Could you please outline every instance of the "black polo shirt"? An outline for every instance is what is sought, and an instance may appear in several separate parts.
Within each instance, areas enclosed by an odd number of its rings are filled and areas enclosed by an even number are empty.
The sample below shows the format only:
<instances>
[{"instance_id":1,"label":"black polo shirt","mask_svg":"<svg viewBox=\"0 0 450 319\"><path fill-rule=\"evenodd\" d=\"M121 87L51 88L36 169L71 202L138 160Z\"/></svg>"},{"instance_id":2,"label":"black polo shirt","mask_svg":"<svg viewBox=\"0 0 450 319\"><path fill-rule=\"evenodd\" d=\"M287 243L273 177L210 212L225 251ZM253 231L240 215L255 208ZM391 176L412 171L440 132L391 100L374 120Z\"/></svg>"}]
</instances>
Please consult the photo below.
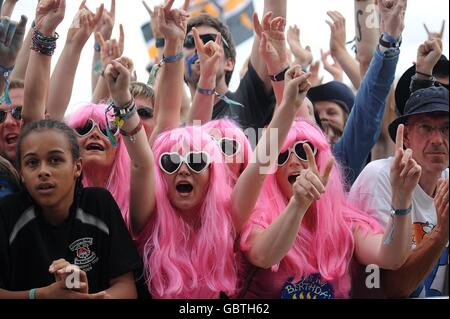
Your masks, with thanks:
<instances>
[{"instance_id":1,"label":"black polo shirt","mask_svg":"<svg viewBox=\"0 0 450 319\"><path fill-rule=\"evenodd\" d=\"M0 288L12 291L21 291L48 286L54 282L54 276L49 273L49 267L53 261L63 258L72 264L77 265L87 273L90 293L95 293L109 288L110 280L127 273L141 269L142 265L140 258L125 225L119 209L112 195L106 189L92 188L85 188L76 197L70 211L70 216L62 225L56 226L47 223L40 211L25 191L5 197L0 203Z\"/></svg>"}]
</instances>

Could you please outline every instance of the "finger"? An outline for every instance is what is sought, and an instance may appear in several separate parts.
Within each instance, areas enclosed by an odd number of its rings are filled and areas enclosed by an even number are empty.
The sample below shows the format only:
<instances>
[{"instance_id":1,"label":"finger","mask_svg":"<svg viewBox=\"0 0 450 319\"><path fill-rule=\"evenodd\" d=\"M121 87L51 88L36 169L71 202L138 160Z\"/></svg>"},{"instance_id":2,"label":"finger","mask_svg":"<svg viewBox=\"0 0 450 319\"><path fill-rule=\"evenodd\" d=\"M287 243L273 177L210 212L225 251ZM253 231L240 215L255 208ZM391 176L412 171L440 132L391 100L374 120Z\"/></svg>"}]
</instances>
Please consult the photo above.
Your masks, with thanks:
<instances>
[{"instance_id":1,"label":"finger","mask_svg":"<svg viewBox=\"0 0 450 319\"><path fill-rule=\"evenodd\" d=\"M117 77L119 76L119 72L118 72L113 64L108 64L106 67L104 74L105 79L109 86L116 81Z\"/></svg>"},{"instance_id":2,"label":"finger","mask_svg":"<svg viewBox=\"0 0 450 319\"><path fill-rule=\"evenodd\" d=\"M328 161L326 166L321 176L322 181L325 187L327 186L333 167L334 167L335 159L334 157L331 157Z\"/></svg>"},{"instance_id":3,"label":"finger","mask_svg":"<svg viewBox=\"0 0 450 319\"><path fill-rule=\"evenodd\" d=\"M153 11L149 5L143 0L142 3L149 14L151 16L153 15Z\"/></svg>"},{"instance_id":4,"label":"finger","mask_svg":"<svg viewBox=\"0 0 450 319\"><path fill-rule=\"evenodd\" d=\"M100 45L100 48L103 48L105 45L105 41L101 33L100 32L96 32L95 35L96 42Z\"/></svg>"},{"instance_id":5,"label":"finger","mask_svg":"<svg viewBox=\"0 0 450 319\"><path fill-rule=\"evenodd\" d=\"M253 15L253 23L256 35L259 37L261 37L262 31L262 27L259 20L258 14L255 12Z\"/></svg>"},{"instance_id":6,"label":"finger","mask_svg":"<svg viewBox=\"0 0 450 319\"><path fill-rule=\"evenodd\" d=\"M309 169L314 173L318 175L319 175L319 170L318 170L316 162L315 157L311 148L308 144L305 143L303 146L307 156L307 161L309 165Z\"/></svg>"},{"instance_id":7,"label":"finger","mask_svg":"<svg viewBox=\"0 0 450 319\"><path fill-rule=\"evenodd\" d=\"M16 29L15 36L23 36L25 34L27 22L28 20L27 16L23 15L21 15L21 19Z\"/></svg>"},{"instance_id":8,"label":"finger","mask_svg":"<svg viewBox=\"0 0 450 319\"><path fill-rule=\"evenodd\" d=\"M220 32L218 32L216 36L216 40L215 42L220 48L222 45L222 36Z\"/></svg>"},{"instance_id":9,"label":"finger","mask_svg":"<svg viewBox=\"0 0 450 319\"><path fill-rule=\"evenodd\" d=\"M98 8L96 13L94 17L92 22L93 26L96 26L100 21L102 17L104 10L104 4L101 4L99 8Z\"/></svg>"},{"instance_id":10,"label":"finger","mask_svg":"<svg viewBox=\"0 0 450 319\"><path fill-rule=\"evenodd\" d=\"M49 272L52 273L53 273L62 268L66 267L71 263L69 263L64 259L60 259L53 261L51 265L49 267Z\"/></svg>"},{"instance_id":11,"label":"finger","mask_svg":"<svg viewBox=\"0 0 450 319\"><path fill-rule=\"evenodd\" d=\"M118 43L116 42L118 41L114 39L112 40L111 51L112 51L111 54L113 58L118 58L120 57Z\"/></svg>"},{"instance_id":12,"label":"finger","mask_svg":"<svg viewBox=\"0 0 450 319\"><path fill-rule=\"evenodd\" d=\"M166 4L163 8L165 12L169 12L172 8L173 4L174 4L175 0L168 0Z\"/></svg>"},{"instance_id":13,"label":"finger","mask_svg":"<svg viewBox=\"0 0 450 319\"><path fill-rule=\"evenodd\" d=\"M268 14L267 12L263 19L262 26L264 31L270 30L270 22L273 14L272 12L268 12Z\"/></svg>"},{"instance_id":14,"label":"finger","mask_svg":"<svg viewBox=\"0 0 450 319\"><path fill-rule=\"evenodd\" d=\"M116 7L116 2L115 0L111 0L111 8L109 12L110 15L113 21L115 21Z\"/></svg>"},{"instance_id":15,"label":"finger","mask_svg":"<svg viewBox=\"0 0 450 319\"><path fill-rule=\"evenodd\" d=\"M316 175L311 171L306 175L306 177L309 181L319 193L319 195L323 194L325 191L325 186L324 186L320 176Z\"/></svg>"},{"instance_id":16,"label":"finger","mask_svg":"<svg viewBox=\"0 0 450 319\"><path fill-rule=\"evenodd\" d=\"M203 41L200 37L200 35L198 29L194 27L192 30L193 33L195 46L199 54L205 54L205 49Z\"/></svg>"},{"instance_id":17,"label":"finger","mask_svg":"<svg viewBox=\"0 0 450 319\"><path fill-rule=\"evenodd\" d=\"M405 126L402 124L401 124L398 126L396 138L396 143L395 143L397 151L398 150L403 150L404 148L404 132Z\"/></svg>"},{"instance_id":18,"label":"finger","mask_svg":"<svg viewBox=\"0 0 450 319\"><path fill-rule=\"evenodd\" d=\"M403 168L400 174L400 177L403 178L408 175L409 171L413 169L417 164L412 158L412 152L407 152L410 150L408 150L405 153L403 161L402 159L401 167L403 167Z\"/></svg>"},{"instance_id":19,"label":"finger","mask_svg":"<svg viewBox=\"0 0 450 319\"><path fill-rule=\"evenodd\" d=\"M426 24L424 22L423 25L428 35L430 35L430 32Z\"/></svg>"},{"instance_id":20,"label":"finger","mask_svg":"<svg viewBox=\"0 0 450 319\"><path fill-rule=\"evenodd\" d=\"M446 21L444 20L443 20L441 29L440 34L440 38L443 39L445 28Z\"/></svg>"},{"instance_id":21,"label":"finger","mask_svg":"<svg viewBox=\"0 0 450 319\"><path fill-rule=\"evenodd\" d=\"M124 49L124 44L125 38L124 29L122 24L120 24L119 29L120 29L119 44L120 56L123 53Z\"/></svg>"},{"instance_id":22,"label":"finger","mask_svg":"<svg viewBox=\"0 0 450 319\"><path fill-rule=\"evenodd\" d=\"M111 63L114 67L116 71L120 74L125 75L129 74L129 72L127 68L120 62L116 60L113 60Z\"/></svg>"},{"instance_id":23,"label":"finger","mask_svg":"<svg viewBox=\"0 0 450 319\"><path fill-rule=\"evenodd\" d=\"M182 8L184 11L188 12L189 10L190 4L190 0L185 0L183 5Z\"/></svg>"},{"instance_id":24,"label":"finger","mask_svg":"<svg viewBox=\"0 0 450 319\"><path fill-rule=\"evenodd\" d=\"M83 9L87 9L86 4L86 0L83 0L80 5L79 8L79 10Z\"/></svg>"},{"instance_id":25,"label":"finger","mask_svg":"<svg viewBox=\"0 0 450 319\"><path fill-rule=\"evenodd\" d=\"M107 299L108 296L106 292L104 291L101 292L87 295L89 299Z\"/></svg>"}]
</instances>

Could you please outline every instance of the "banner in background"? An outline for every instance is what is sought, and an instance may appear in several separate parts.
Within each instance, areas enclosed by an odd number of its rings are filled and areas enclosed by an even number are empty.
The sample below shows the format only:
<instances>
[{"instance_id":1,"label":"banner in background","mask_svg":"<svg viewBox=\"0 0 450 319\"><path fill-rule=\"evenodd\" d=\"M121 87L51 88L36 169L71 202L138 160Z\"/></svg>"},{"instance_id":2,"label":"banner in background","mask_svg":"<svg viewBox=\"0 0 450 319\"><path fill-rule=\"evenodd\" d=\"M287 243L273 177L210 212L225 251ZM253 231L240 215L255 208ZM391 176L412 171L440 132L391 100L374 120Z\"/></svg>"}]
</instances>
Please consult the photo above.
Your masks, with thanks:
<instances>
[{"instance_id":1,"label":"banner in background","mask_svg":"<svg viewBox=\"0 0 450 319\"><path fill-rule=\"evenodd\" d=\"M193 0L190 5L189 12L191 16L196 16L202 13L206 13L218 18L225 22L228 26L233 36L234 41L237 46L253 36L253 30L252 17L254 10L253 0ZM153 62L157 57L156 39L154 37L151 27L151 21L141 27L142 32L147 45L149 57Z\"/></svg>"}]
</instances>

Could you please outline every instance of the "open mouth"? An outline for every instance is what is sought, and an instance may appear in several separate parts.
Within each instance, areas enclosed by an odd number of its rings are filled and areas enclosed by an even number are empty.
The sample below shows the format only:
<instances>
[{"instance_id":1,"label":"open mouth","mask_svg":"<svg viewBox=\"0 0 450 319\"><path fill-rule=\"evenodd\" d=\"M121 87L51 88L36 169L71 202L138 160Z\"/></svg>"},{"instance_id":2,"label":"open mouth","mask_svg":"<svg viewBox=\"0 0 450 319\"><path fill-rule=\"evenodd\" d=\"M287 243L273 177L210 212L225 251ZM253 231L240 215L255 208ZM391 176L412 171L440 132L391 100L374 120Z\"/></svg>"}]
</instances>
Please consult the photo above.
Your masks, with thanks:
<instances>
[{"instance_id":1,"label":"open mouth","mask_svg":"<svg viewBox=\"0 0 450 319\"><path fill-rule=\"evenodd\" d=\"M38 191L46 191L51 190L55 188L55 185L50 183L42 183L38 185L37 188Z\"/></svg>"},{"instance_id":2,"label":"open mouth","mask_svg":"<svg viewBox=\"0 0 450 319\"><path fill-rule=\"evenodd\" d=\"M176 189L179 193L184 194L188 194L192 192L194 187L193 186L193 185L187 182L181 182L176 185Z\"/></svg>"},{"instance_id":3,"label":"open mouth","mask_svg":"<svg viewBox=\"0 0 450 319\"><path fill-rule=\"evenodd\" d=\"M297 177L301 175L299 174L293 174L295 175L290 175L288 178L289 183L292 185L296 182Z\"/></svg>"},{"instance_id":4,"label":"open mouth","mask_svg":"<svg viewBox=\"0 0 450 319\"><path fill-rule=\"evenodd\" d=\"M5 140L8 145L15 144L17 143L18 138L18 134L8 134L7 136L6 134Z\"/></svg>"},{"instance_id":5,"label":"open mouth","mask_svg":"<svg viewBox=\"0 0 450 319\"><path fill-rule=\"evenodd\" d=\"M87 145L85 149L89 151L103 151L105 150L103 146L98 143L91 143Z\"/></svg>"}]
</instances>

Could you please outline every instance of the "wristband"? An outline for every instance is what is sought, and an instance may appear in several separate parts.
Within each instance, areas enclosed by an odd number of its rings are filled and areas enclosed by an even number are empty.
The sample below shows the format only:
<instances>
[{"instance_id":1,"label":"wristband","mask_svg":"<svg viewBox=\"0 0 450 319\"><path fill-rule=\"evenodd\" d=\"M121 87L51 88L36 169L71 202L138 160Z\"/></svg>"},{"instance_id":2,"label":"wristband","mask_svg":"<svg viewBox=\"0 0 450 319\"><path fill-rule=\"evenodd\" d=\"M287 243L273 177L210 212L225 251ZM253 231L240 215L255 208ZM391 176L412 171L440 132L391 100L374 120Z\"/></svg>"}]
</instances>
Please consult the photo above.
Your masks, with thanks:
<instances>
[{"instance_id":1,"label":"wristband","mask_svg":"<svg viewBox=\"0 0 450 319\"><path fill-rule=\"evenodd\" d=\"M215 89L205 89L198 87L197 88L197 92L204 95L211 96L215 94Z\"/></svg>"},{"instance_id":2,"label":"wristband","mask_svg":"<svg viewBox=\"0 0 450 319\"><path fill-rule=\"evenodd\" d=\"M36 288L31 289L29 290L28 299L36 299Z\"/></svg>"},{"instance_id":3,"label":"wristband","mask_svg":"<svg viewBox=\"0 0 450 319\"><path fill-rule=\"evenodd\" d=\"M142 128L143 126L142 122L140 121L137 127L130 132L127 132L122 129L120 129L120 133L122 136L129 137L130 141L134 143L136 140L136 136Z\"/></svg>"},{"instance_id":4,"label":"wristband","mask_svg":"<svg viewBox=\"0 0 450 319\"><path fill-rule=\"evenodd\" d=\"M392 237L394 232L395 226L395 216L405 216L411 213L412 209L412 206L406 209L396 209L392 208L391 212L392 222L391 228L384 242L384 245L389 245L392 241Z\"/></svg>"},{"instance_id":5,"label":"wristband","mask_svg":"<svg viewBox=\"0 0 450 319\"><path fill-rule=\"evenodd\" d=\"M289 68L288 66L287 68L282 71L279 73L275 75L271 75L269 76L271 80L271 81L276 82L280 82L285 80L285 74Z\"/></svg>"}]
</instances>

